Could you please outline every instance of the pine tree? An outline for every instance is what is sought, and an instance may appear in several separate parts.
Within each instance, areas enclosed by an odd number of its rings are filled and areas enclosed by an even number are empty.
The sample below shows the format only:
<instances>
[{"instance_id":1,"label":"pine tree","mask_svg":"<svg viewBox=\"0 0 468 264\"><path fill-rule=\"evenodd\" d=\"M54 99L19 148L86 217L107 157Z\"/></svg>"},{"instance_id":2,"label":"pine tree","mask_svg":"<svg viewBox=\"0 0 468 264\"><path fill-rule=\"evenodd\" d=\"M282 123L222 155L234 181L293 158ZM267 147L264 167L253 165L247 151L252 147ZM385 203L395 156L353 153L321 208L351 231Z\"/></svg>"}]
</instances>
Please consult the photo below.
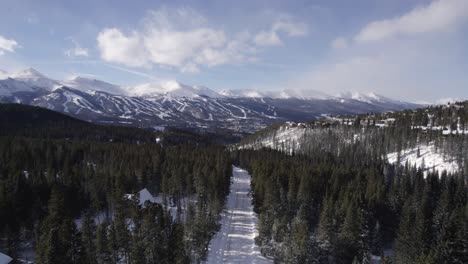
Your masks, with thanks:
<instances>
[{"instance_id":1,"label":"pine tree","mask_svg":"<svg viewBox=\"0 0 468 264\"><path fill-rule=\"evenodd\" d=\"M102 222L98 227L96 233L96 240L95 244L96 252L96 258L98 263L100 264L105 263L109 263L111 260L111 254L109 250L110 246L109 245L108 236L107 232L108 226L106 222Z\"/></svg>"},{"instance_id":2,"label":"pine tree","mask_svg":"<svg viewBox=\"0 0 468 264\"><path fill-rule=\"evenodd\" d=\"M81 237L83 248L83 259L85 263L87 263L91 264L96 263L96 251L94 239L96 230L96 226L94 220L89 212L88 211L85 215L82 225L81 230L82 237Z\"/></svg>"},{"instance_id":3,"label":"pine tree","mask_svg":"<svg viewBox=\"0 0 468 264\"><path fill-rule=\"evenodd\" d=\"M37 248L38 263L80 263L82 258L81 253L81 240L75 224L66 210L64 204L65 203L62 191L56 186L52 191L48 208L48 215L44 220L41 227L39 240Z\"/></svg>"}]
</instances>

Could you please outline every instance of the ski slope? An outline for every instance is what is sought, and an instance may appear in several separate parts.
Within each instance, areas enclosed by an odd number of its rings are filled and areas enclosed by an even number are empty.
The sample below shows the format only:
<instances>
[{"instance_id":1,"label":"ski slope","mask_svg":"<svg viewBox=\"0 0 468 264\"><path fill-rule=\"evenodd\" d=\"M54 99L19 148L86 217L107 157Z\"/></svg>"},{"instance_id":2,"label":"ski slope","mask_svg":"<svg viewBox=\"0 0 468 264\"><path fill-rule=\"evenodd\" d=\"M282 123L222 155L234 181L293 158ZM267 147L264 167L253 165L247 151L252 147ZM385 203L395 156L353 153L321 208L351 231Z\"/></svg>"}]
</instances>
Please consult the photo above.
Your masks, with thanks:
<instances>
[{"instance_id":1,"label":"ski slope","mask_svg":"<svg viewBox=\"0 0 468 264\"><path fill-rule=\"evenodd\" d=\"M231 185L231 191L228 197L226 207L222 214L221 224L221 228L211 241L208 251L207 264L230 263L250 263L255 264L274 263L261 255L259 248L255 243L254 239L257 235L257 217L253 210L252 201L250 194L250 175L244 170L237 167L233 167L233 181Z\"/></svg>"}]
</instances>

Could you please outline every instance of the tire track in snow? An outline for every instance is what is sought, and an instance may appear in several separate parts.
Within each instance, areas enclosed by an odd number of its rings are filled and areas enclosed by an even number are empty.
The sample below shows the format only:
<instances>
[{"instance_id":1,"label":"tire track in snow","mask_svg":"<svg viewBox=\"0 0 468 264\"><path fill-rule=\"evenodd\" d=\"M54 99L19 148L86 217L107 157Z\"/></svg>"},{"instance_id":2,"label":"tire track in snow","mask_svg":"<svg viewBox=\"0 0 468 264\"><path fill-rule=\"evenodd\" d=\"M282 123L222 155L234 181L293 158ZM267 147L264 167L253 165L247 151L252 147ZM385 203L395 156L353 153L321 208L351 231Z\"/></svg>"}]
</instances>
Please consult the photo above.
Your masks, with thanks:
<instances>
[{"instance_id":1,"label":"tire track in snow","mask_svg":"<svg viewBox=\"0 0 468 264\"><path fill-rule=\"evenodd\" d=\"M267 259L261 255L259 248L255 243L254 239L257 235L257 215L253 212L252 199L250 195L250 176L246 171L233 166L233 181L231 185L231 191L228 197L226 207L221 216L221 228L213 238L210 243L206 264L231 263L252 263L261 264L274 263Z\"/></svg>"}]
</instances>

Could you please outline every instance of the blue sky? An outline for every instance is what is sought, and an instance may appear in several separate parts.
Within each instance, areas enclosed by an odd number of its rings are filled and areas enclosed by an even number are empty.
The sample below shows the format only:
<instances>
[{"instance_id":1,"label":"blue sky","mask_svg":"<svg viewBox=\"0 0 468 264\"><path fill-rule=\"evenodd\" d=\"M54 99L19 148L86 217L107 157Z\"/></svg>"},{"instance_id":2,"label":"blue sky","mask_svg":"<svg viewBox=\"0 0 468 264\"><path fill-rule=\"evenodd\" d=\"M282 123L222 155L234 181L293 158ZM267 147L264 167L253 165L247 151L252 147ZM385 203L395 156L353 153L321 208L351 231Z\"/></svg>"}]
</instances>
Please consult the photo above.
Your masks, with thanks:
<instances>
[{"instance_id":1,"label":"blue sky","mask_svg":"<svg viewBox=\"0 0 468 264\"><path fill-rule=\"evenodd\" d=\"M290 89L313 90L334 94L344 91L374 92L396 98L415 101L432 101L443 98L468 98L468 0L368 0L278 1L272 0L252 1L131 1L101 0L67 1L4 0L0 5L0 69L12 72L31 66L53 78L62 79L78 75L100 79L116 84L129 85L173 79L192 85L203 85L216 90L229 89Z\"/></svg>"}]
</instances>

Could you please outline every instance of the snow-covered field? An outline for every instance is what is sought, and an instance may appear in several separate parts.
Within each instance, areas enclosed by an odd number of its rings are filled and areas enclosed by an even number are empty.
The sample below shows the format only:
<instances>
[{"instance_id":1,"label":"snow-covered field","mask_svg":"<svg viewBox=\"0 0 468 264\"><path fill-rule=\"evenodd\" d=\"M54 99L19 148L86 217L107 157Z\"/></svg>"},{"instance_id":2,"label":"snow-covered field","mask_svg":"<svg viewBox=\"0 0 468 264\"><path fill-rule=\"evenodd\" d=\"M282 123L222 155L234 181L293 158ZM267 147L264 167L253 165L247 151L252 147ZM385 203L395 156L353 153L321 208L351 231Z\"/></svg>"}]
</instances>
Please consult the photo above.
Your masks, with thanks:
<instances>
[{"instance_id":1,"label":"snow-covered field","mask_svg":"<svg viewBox=\"0 0 468 264\"><path fill-rule=\"evenodd\" d=\"M221 228L211 241L208 252L207 264L230 263L274 263L261 255L259 248L255 243L254 239L257 235L257 217L253 210L252 201L250 194L250 176L246 171L233 166L233 181L231 185L231 189L225 209L222 214L221 224Z\"/></svg>"},{"instance_id":2,"label":"snow-covered field","mask_svg":"<svg viewBox=\"0 0 468 264\"><path fill-rule=\"evenodd\" d=\"M407 149L402 151L400 155L400 164L404 166L408 162L411 166L415 166L418 168L424 167L424 175L426 175L428 171L438 171L440 175L443 171L447 171L449 173L455 173L459 171L459 166L455 159L448 157L444 157L441 153L437 152L433 144L422 144L414 148ZM398 152L388 153L387 158L389 163L397 163L398 156ZM419 157L418 154L418 147L419 149Z\"/></svg>"}]
</instances>

